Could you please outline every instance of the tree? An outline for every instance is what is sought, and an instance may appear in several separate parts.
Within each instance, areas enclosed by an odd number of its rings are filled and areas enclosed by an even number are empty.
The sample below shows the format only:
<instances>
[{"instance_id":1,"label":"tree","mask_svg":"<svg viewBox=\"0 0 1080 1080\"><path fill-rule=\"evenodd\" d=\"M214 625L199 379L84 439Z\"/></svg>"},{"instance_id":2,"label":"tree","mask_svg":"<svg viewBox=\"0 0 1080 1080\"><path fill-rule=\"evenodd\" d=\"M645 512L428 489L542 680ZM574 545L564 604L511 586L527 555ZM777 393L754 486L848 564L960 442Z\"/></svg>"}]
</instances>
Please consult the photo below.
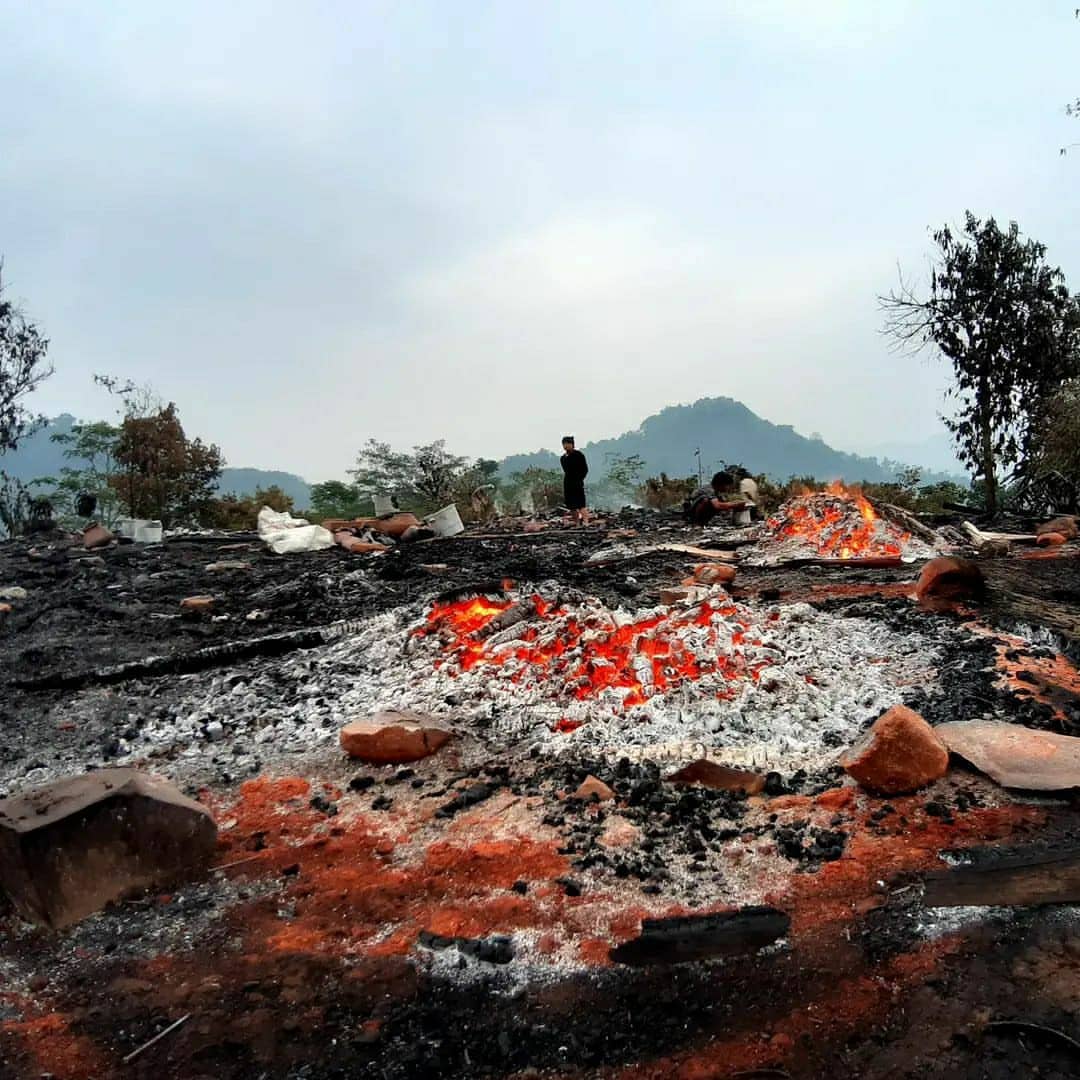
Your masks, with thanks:
<instances>
[{"instance_id":1,"label":"tree","mask_svg":"<svg viewBox=\"0 0 1080 1080\"><path fill-rule=\"evenodd\" d=\"M1065 384L1042 408L1030 454L1018 471L1017 500L1024 508L1037 512L1050 511L1074 513L1080 508L1080 378Z\"/></svg>"},{"instance_id":2,"label":"tree","mask_svg":"<svg viewBox=\"0 0 1080 1080\"><path fill-rule=\"evenodd\" d=\"M328 481L312 485L310 514L313 519L320 520L335 518L352 519L374 511L370 499L365 499L360 495L355 486L341 481Z\"/></svg>"},{"instance_id":3,"label":"tree","mask_svg":"<svg viewBox=\"0 0 1080 1080\"><path fill-rule=\"evenodd\" d=\"M0 264L0 456L10 450L14 450L22 437L30 432L41 421L25 408L25 399L41 382L52 374L53 370L46 360L48 342L13 303L3 298L2 262Z\"/></svg>"},{"instance_id":4,"label":"tree","mask_svg":"<svg viewBox=\"0 0 1080 1080\"><path fill-rule=\"evenodd\" d=\"M196 439L188 441L174 403L169 404L147 416L127 414L121 424L115 452L118 469L110 481L131 517L157 519L169 525L182 520L201 520L210 512L217 484L224 462L219 448Z\"/></svg>"},{"instance_id":5,"label":"tree","mask_svg":"<svg viewBox=\"0 0 1080 1080\"><path fill-rule=\"evenodd\" d=\"M415 509L437 509L451 501L455 483L466 469L466 459L449 453L446 449L444 440L414 447L411 454L393 450L390 445L370 439L359 453L356 467L352 472L358 494L363 498L371 498L378 494L395 497L400 505Z\"/></svg>"},{"instance_id":6,"label":"tree","mask_svg":"<svg viewBox=\"0 0 1080 1080\"><path fill-rule=\"evenodd\" d=\"M959 235L946 226L932 234L938 249L928 297L921 300L901 278L899 289L879 299L886 316L885 330L900 347L935 348L952 363L954 379L947 395L956 403L955 415L943 419L953 436L960 459L985 484L987 512L998 512L1000 480L1029 452L1034 422L1041 404L1077 369L1080 350L1080 307L1067 290L1061 270L1046 265L1044 245L1022 238L1015 222L1002 231L992 217L983 222L968 212Z\"/></svg>"},{"instance_id":7,"label":"tree","mask_svg":"<svg viewBox=\"0 0 1080 1080\"><path fill-rule=\"evenodd\" d=\"M254 494L245 496L228 493L213 500L202 519L217 528L229 531L250 530L256 528L259 511L265 506L275 511L293 513L295 500L275 484L266 488L257 487Z\"/></svg>"},{"instance_id":8,"label":"tree","mask_svg":"<svg viewBox=\"0 0 1080 1080\"><path fill-rule=\"evenodd\" d=\"M73 522L79 517L75 503L84 492L96 497L95 516L108 526L113 526L118 515L118 498L112 481L117 472L116 449L120 435L120 428L105 421L73 424L70 431L52 435L50 440L64 447L64 457L73 464L62 468L58 477L40 478L34 484L52 487L49 496L59 517Z\"/></svg>"},{"instance_id":9,"label":"tree","mask_svg":"<svg viewBox=\"0 0 1080 1080\"><path fill-rule=\"evenodd\" d=\"M610 453L606 455L607 466L606 483L624 495L632 495L638 490L645 467L644 458L638 454L621 455Z\"/></svg>"}]
</instances>

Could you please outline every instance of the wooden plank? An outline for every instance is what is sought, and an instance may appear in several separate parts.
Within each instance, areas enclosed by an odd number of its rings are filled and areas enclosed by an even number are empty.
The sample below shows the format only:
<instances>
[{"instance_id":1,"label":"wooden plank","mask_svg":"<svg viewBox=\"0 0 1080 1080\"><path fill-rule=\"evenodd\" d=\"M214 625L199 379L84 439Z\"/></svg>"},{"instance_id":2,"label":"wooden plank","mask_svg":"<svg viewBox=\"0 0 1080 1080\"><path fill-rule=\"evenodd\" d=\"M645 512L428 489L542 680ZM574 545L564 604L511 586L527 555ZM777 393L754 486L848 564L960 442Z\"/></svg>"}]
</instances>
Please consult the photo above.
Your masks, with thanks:
<instances>
[{"instance_id":1,"label":"wooden plank","mask_svg":"<svg viewBox=\"0 0 1080 1080\"><path fill-rule=\"evenodd\" d=\"M926 907L982 906L1025 906L1055 904L1080 903L1080 846L1067 849L995 858L981 864L931 873L926 876L923 902Z\"/></svg>"},{"instance_id":2,"label":"wooden plank","mask_svg":"<svg viewBox=\"0 0 1080 1080\"><path fill-rule=\"evenodd\" d=\"M984 532L968 521L963 521L961 526L973 540L975 544L979 545L987 541L1000 540L1020 544L1034 544L1038 537L1034 534L1011 534L999 532Z\"/></svg>"}]
</instances>

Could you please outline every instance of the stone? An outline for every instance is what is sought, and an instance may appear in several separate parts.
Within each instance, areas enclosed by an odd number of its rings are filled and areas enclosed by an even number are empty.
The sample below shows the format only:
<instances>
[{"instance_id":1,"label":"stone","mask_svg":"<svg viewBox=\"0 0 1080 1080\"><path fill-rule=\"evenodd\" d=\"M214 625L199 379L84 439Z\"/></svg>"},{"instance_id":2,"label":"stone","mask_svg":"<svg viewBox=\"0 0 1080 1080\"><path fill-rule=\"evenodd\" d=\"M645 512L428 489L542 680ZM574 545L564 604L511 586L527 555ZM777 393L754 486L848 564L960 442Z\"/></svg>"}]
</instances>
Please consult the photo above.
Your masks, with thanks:
<instances>
[{"instance_id":1,"label":"stone","mask_svg":"<svg viewBox=\"0 0 1080 1080\"><path fill-rule=\"evenodd\" d=\"M918 713L904 706L894 706L877 719L871 729L848 752L841 761L842 767L864 788L878 795L898 795L918 790L943 776L948 769L949 755L944 742Z\"/></svg>"},{"instance_id":2,"label":"stone","mask_svg":"<svg viewBox=\"0 0 1080 1080\"><path fill-rule=\"evenodd\" d=\"M575 798L592 802L594 794L600 802L612 800L615 796L614 791L607 785L590 773L573 794Z\"/></svg>"},{"instance_id":3,"label":"stone","mask_svg":"<svg viewBox=\"0 0 1080 1080\"><path fill-rule=\"evenodd\" d=\"M1000 539L990 539L982 542L978 548L978 554L983 558L996 558L1007 557L1011 551L1011 545L1008 540Z\"/></svg>"},{"instance_id":4,"label":"stone","mask_svg":"<svg viewBox=\"0 0 1080 1080\"><path fill-rule=\"evenodd\" d=\"M213 609L215 602L215 598L211 596L192 596L181 601L180 606L183 611L192 614L207 614Z\"/></svg>"},{"instance_id":5,"label":"stone","mask_svg":"<svg viewBox=\"0 0 1080 1080\"><path fill-rule=\"evenodd\" d=\"M1067 537L1061 533L1053 532L1046 532L1038 535L1036 542L1038 547L1051 547L1060 546L1066 543Z\"/></svg>"},{"instance_id":6,"label":"stone","mask_svg":"<svg viewBox=\"0 0 1080 1080\"><path fill-rule=\"evenodd\" d=\"M723 564L700 564L694 567L694 578L697 583L705 585L727 584L733 582L736 576L736 570L734 566Z\"/></svg>"},{"instance_id":7,"label":"stone","mask_svg":"<svg viewBox=\"0 0 1080 1080\"><path fill-rule=\"evenodd\" d=\"M765 786L765 777L761 774L728 766L706 759L699 759L685 766L667 777L668 782L679 784L697 784L714 790L733 791L741 791L748 795L756 795L762 792Z\"/></svg>"},{"instance_id":8,"label":"stone","mask_svg":"<svg viewBox=\"0 0 1080 1080\"><path fill-rule=\"evenodd\" d=\"M102 770L59 781L0 802L0 887L7 893L17 911L28 920L54 928L64 927L85 918L105 905L151 888L159 889L193 877L206 869L216 850L217 828L207 808L188 798L167 781L127 768Z\"/></svg>"},{"instance_id":9,"label":"stone","mask_svg":"<svg viewBox=\"0 0 1080 1080\"><path fill-rule=\"evenodd\" d=\"M28 591L24 588L15 586L0 587L0 601L7 602L21 602L28 598Z\"/></svg>"},{"instance_id":10,"label":"stone","mask_svg":"<svg viewBox=\"0 0 1080 1080\"><path fill-rule=\"evenodd\" d=\"M1032 791L1055 791L1080 787L1080 738L1032 729L1003 722L974 720L950 722L941 725L935 730L949 750L1004 787Z\"/></svg>"},{"instance_id":11,"label":"stone","mask_svg":"<svg viewBox=\"0 0 1080 1080\"><path fill-rule=\"evenodd\" d=\"M454 736L451 730L428 717L406 711L385 710L377 713L370 719L351 722L342 728L340 734L341 746L350 756L372 764L395 764L416 761L434 754Z\"/></svg>"},{"instance_id":12,"label":"stone","mask_svg":"<svg viewBox=\"0 0 1080 1080\"><path fill-rule=\"evenodd\" d=\"M1047 534L1058 534L1063 536L1067 539L1075 539L1078 534L1077 517L1069 515L1055 518L1038 526L1036 530L1036 536Z\"/></svg>"},{"instance_id":13,"label":"stone","mask_svg":"<svg viewBox=\"0 0 1080 1080\"><path fill-rule=\"evenodd\" d=\"M978 600L985 594L985 580L978 564L970 560L952 557L940 557L928 561L922 569L916 587L917 599Z\"/></svg>"},{"instance_id":14,"label":"stone","mask_svg":"<svg viewBox=\"0 0 1080 1080\"><path fill-rule=\"evenodd\" d=\"M113 542L114 536L109 530L97 523L91 523L83 532L83 546L90 550L104 547Z\"/></svg>"}]
</instances>

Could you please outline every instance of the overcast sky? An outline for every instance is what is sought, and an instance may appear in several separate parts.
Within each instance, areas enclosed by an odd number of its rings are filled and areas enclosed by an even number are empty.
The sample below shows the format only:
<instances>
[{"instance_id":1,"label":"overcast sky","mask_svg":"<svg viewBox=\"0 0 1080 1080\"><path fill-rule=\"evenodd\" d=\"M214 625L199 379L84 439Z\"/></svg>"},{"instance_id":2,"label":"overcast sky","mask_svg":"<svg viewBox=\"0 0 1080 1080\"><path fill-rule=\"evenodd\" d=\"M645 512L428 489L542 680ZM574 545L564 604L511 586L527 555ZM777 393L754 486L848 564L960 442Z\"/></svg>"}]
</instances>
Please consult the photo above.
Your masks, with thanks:
<instances>
[{"instance_id":1,"label":"overcast sky","mask_svg":"<svg viewBox=\"0 0 1080 1080\"><path fill-rule=\"evenodd\" d=\"M0 247L9 288L49 336L56 373L33 403L45 412L106 416L109 404L90 382L95 371L146 380L179 405L188 432L220 443L230 464L289 469L314 480L342 475L369 436L405 446L444 436L456 452L494 457L549 446L570 429L583 441L619 434L665 405L721 394L845 450L919 439L937 432L943 379L939 365L890 355L874 297L894 282L897 262L923 273L931 227L975 213L1017 220L1080 289L1080 147L1062 158L1059 147L1080 137L1062 106L1080 93L1080 25L1069 2L666 0L475 2L56 2L4 0L0 68Z\"/></svg>"}]
</instances>

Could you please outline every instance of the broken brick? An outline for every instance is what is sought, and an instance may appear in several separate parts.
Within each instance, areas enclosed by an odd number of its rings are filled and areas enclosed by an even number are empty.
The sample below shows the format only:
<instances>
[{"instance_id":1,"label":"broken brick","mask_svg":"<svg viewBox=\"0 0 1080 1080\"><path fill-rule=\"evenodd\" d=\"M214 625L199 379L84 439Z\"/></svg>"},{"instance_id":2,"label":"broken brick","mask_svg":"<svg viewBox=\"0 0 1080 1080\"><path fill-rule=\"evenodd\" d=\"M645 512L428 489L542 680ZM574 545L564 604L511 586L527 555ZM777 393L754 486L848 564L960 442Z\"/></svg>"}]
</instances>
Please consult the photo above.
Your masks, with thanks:
<instances>
[{"instance_id":1,"label":"broken brick","mask_svg":"<svg viewBox=\"0 0 1080 1080\"><path fill-rule=\"evenodd\" d=\"M912 792L929 784L944 775L948 767L948 751L942 740L919 714L904 706L894 706L877 719L871 729L840 761L846 771L865 789L881 795L894 795Z\"/></svg>"},{"instance_id":2,"label":"broken brick","mask_svg":"<svg viewBox=\"0 0 1080 1080\"><path fill-rule=\"evenodd\" d=\"M736 576L736 567L724 564L700 564L694 567L694 579L700 584L706 585L725 584L732 582Z\"/></svg>"},{"instance_id":3,"label":"broken brick","mask_svg":"<svg viewBox=\"0 0 1080 1080\"><path fill-rule=\"evenodd\" d=\"M1066 543L1067 537L1061 533L1053 532L1046 532L1038 535L1036 542L1039 547L1049 547L1060 546Z\"/></svg>"},{"instance_id":4,"label":"broken brick","mask_svg":"<svg viewBox=\"0 0 1080 1080\"><path fill-rule=\"evenodd\" d=\"M430 718L406 711L385 710L377 713L370 719L351 722L341 729L340 738L341 746L350 756L372 764L396 764L419 760L435 753L452 738L453 732Z\"/></svg>"},{"instance_id":5,"label":"broken brick","mask_svg":"<svg viewBox=\"0 0 1080 1080\"><path fill-rule=\"evenodd\" d=\"M83 532L83 546L87 549L95 549L104 547L113 542L114 536L109 530L97 523L91 523Z\"/></svg>"},{"instance_id":6,"label":"broken brick","mask_svg":"<svg viewBox=\"0 0 1080 1080\"><path fill-rule=\"evenodd\" d=\"M974 720L950 722L940 726L937 731L948 750L962 758L975 768L1003 786L1016 789L1040 791L1056 791L1080 787L1080 738L1045 731L1041 731L1003 722Z\"/></svg>"},{"instance_id":7,"label":"broken brick","mask_svg":"<svg viewBox=\"0 0 1080 1080\"><path fill-rule=\"evenodd\" d=\"M208 613L213 609L215 602L214 596L194 596L183 599L179 605L183 611L193 614L204 614Z\"/></svg>"},{"instance_id":8,"label":"broken brick","mask_svg":"<svg viewBox=\"0 0 1080 1080\"><path fill-rule=\"evenodd\" d=\"M1057 534L1062 536L1066 539L1075 539L1078 534L1077 518L1073 516L1060 516L1042 524L1036 528L1036 535Z\"/></svg>"},{"instance_id":9,"label":"broken brick","mask_svg":"<svg viewBox=\"0 0 1080 1080\"><path fill-rule=\"evenodd\" d=\"M675 772L667 777L667 781L678 784L697 784L714 790L733 791L740 791L750 795L757 795L765 788L765 777L761 774L728 766L706 759L698 759Z\"/></svg>"},{"instance_id":10,"label":"broken brick","mask_svg":"<svg viewBox=\"0 0 1080 1080\"><path fill-rule=\"evenodd\" d=\"M207 808L185 797L170 782L124 768L102 770L49 784L28 793L0 801L0 883L21 915L29 920L55 928L72 924L112 902L151 888L159 888L198 874L209 864L216 847L217 829Z\"/></svg>"},{"instance_id":11,"label":"broken brick","mask_svg":"<svg viewBox=\"0 0 1080 1080\"><path fill-rule=\"evenodd\" d=\"M594 795L598 801L609 801L615 797L614 791L606 784L590 773L573 794L575 798L587 801L591 801Z\"/></svg>"},{"instance_id":12,"label":"broken brick","mask_svg":"<svg viewBox=\"0 0 1080 1080\"><path fill-rule=\"evenodd\" d=\"M985 581L980 567L974 561L952 557L942 557L931 560L924 565L916 586L916 595L920 600L928 598L956 600L981 599L985 592Z\"/></svg>"}]
</instances>

